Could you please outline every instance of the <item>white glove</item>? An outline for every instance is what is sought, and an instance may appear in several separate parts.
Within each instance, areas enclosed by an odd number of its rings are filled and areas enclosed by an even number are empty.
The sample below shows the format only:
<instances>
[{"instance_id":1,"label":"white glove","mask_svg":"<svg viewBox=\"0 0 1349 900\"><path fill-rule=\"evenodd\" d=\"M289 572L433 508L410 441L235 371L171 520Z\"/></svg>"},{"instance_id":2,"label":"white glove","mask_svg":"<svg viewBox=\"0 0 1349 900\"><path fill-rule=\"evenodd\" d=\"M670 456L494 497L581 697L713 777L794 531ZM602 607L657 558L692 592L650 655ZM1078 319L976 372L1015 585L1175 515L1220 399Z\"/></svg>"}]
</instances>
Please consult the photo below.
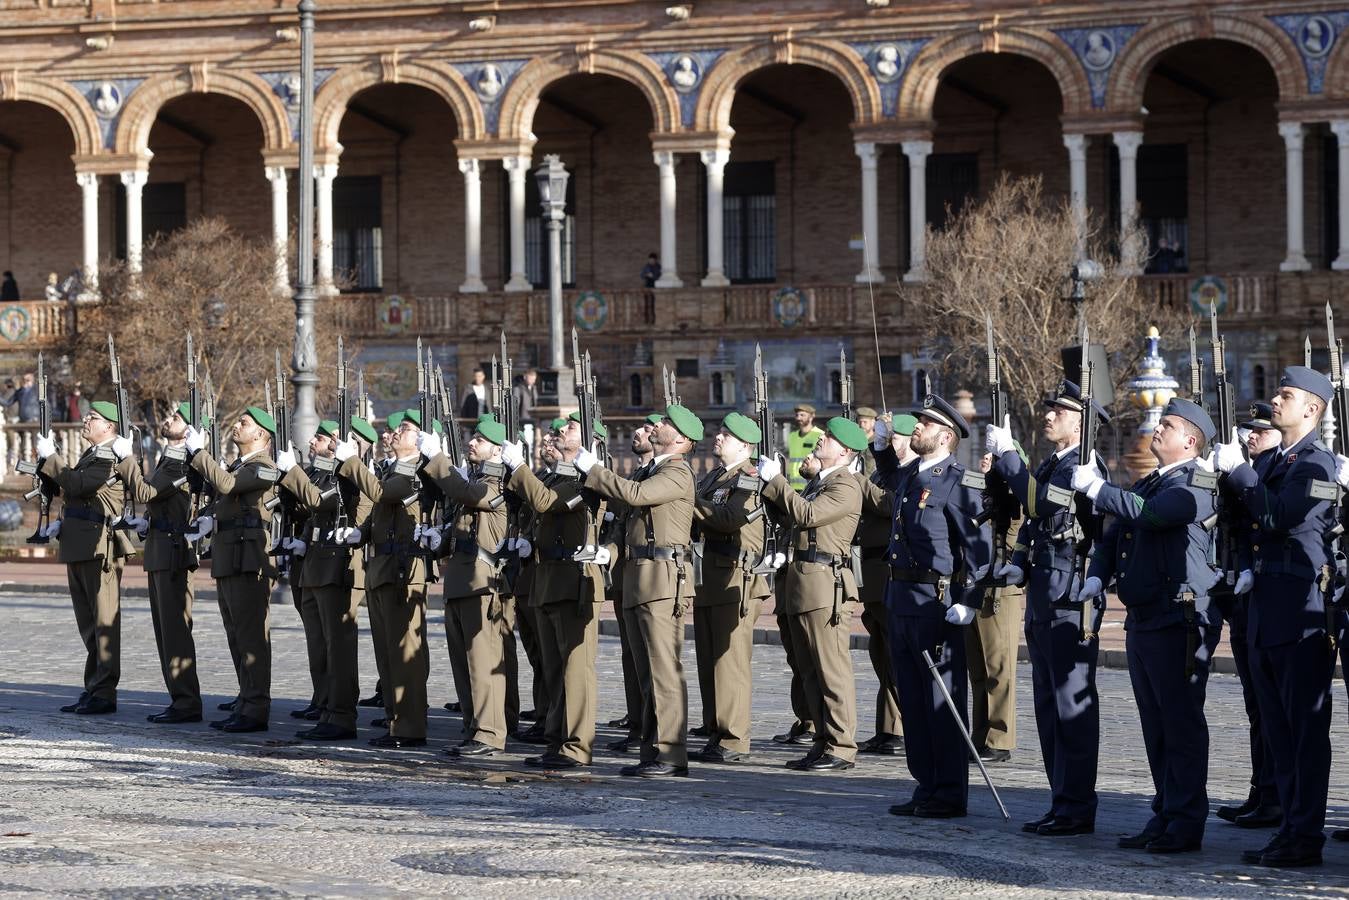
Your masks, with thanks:
<instances>
[{"instance_id":1,"label":"white glove","mask_svg":"<svg viewBox=\"0 0 1349 900\"><path fill-rule=\"evenodd\" d=\"M785 565L787 558L785 553L780 552L773 555L771 562L772 567L776 569L780 568Z\"/></svg>"},{"instance_id":2,"label":"white glove","mask_svg":"<svg viewBox=\"0 0 1349 900\"><path fill-rule=\"evenodd\" d=\"M277 538L269 545L268 552L269 555L274 555L280 550L284 550L285 546L286 538Z\"/></svg>"},{"instance_id":3,"label":"white glove","mask_svg":"<svg viewBox=\"0 0 1349 900\"><path fill-rule=\"evenodd\" d=\"M513 549L516 555L522 559L526 559L532 556L532 545L530 541L524 538L517 538L513 540Z\"/></svg>"},{"instance_id":4,"label":"white glove","mask_svg":"<svg viewBox=\"0 0 1349 900\"><path fill-rule=\"evenodd\" d=\"M872 444L878 449L882 449L888 441L889 435L889 425L886 419L882 418L876 418L874 426Z\"/></svg>"},{"instance_id":5,"label":"white glove","mask_svg":"<svg viewBox=\"0 0 1349 900\"><path fill-rule=\"evenodd\" d=\"M307 543L301 539L293 537L287 537L282 539L281 545L283 549L287 550L295 557L303 557L307 550Z\"/></svg>"},{"instance_id":6,"label":"white glove","mask_svg":"<svg viewBox=\"0 0 1349 900\"><path fill-rule=\"evenodd\" d=\"M54 441L50 434L44 434L38 436L36 444L36 454L39 459L44 459L55 454L56 450Z\"/></svg>"},{"instance_id":7,"label":"white glove","mask_svg":"<svg viewBox=\"0 0 1349 900\"><path fill-rule=\"evenodd\" d=\"M203 515L198 517L193 524L192 540L201 540L213 532L215 522L214 517L207 515Z\"/></svg>"},{"instance_id":8,"label":"white glove","mask_svg":"<svg viewBox=\"0 0 1349 900\"><path fill-rule=\"evenodd\" d=\"M594 563L601 566L605 566L609 564L612 558L610 550L606 547L600 547L596 552Z\"/></svg>"},{"instance_id":9,"label":"white glove","mask_svg":"<svg viewBox=\"0 0 1349 900\"><path fill-rule=\"evenodd\" d=\"M334 455L339 464L358 455L358 448L354 439L350 439L337 441Z\"/></svg>"},{"instance_id":10,"label":"white glove","mask_svg":"<svg viewBox=\"0 0 1349 900\"><path fill-rule=\"evenodd\" d=\"M991 566L991 564L978 567L973 574L973 576L967 583L972 585L982 580L987 576Z\"/></svg>"},{"instance_id":11,"label":"white glove","mask_svg":"<svg viewBox=\"0 0 1349 900\"><path fill-rule=\"evenodd\" d=\"M760 479L766 484L770 482L780 474L782 470L781 464L776 459L766 456L761 456L758 461L757 468Z\"/></svg>"},{"instance_id":12,"label":"white glove","mask_svg":"<svg viewBox=\"0 0 1349 900\"><path fill-rule=\"evenodd\" d=\"M976 614L976 609L959 604L954 603L945 611L945 619L948 623L961 626L968 625L973 622Z\"/></svg>"},{"instance_id":13,"label":"white glove","mask_svg":"<svg viewBox=\"0 0 1349 900\"><path fill-rule=\"evenodd\" d=\"M1085 581L1076 598L1077 602L1084 603L1089 601L1103 593L1103 585L1099 577L1095 576L1090 576Z\"/></svg>"},{"instance_id":14,"label":"white glove","mask_svg":"<svg viewBox=\"0 0 1349 900\"><path fill-rule=\"evenodd\" d=\"M41 532L44 536L50 539L58 538L61 530L61 520L58 520L46 526Z\"/></svg>"},{"instance_id":15,"label":"white glove","mask_svg":"<svg viewBox=\"0 0 1349 900\"><path fill-rule=\"evenodd\" d=\"M294 451L292 449L278 452L276 456L275 465L283 474L296 466L297 463Z\"/></svg>"},{"instance_id":16,"label":"white glove","mask_svg":"<svg viewBox=\"0 0 1349 900\"><path fill-rule=\"evenodd\" d=\"M605 522L612 522L615 517L613 512L605 510L604 519Z\"/></svg>"},{"instance_id":17,"label":"white glove","mask_svg":"<svg viewBox=\"0 0 1349 900\"><path fill-rule=\"evenodd\" d=\"M130 516L123 520L126 525L140 532L148 529L148 519L137 516Z\"/></svg>"},{"instance_id":18,"label":"white glove","mask_svg":"<svg viewBox=\"0 0 1349 900\"><path fill-rule=\"evenodd\" d=\"M1095 465L1076 465L1074 469L1071 480L1071 486L1073 490L1084 494L1094 500L1104 482Z\"/></svg>"},{"instance_id":19,"label":"white glove","mask_svg":"<svg viewBox=\"0 0 1349 900\"><path fill-rule=\"evenodd\" d=\"M1013 451L1015 447L1012 434L1010 430L1010 414L1004 416L1002 425L988 424L985 429L985 451L997 457L1006 452Z\"/></svg>"},{"instance_id":20,"label":"white glove","mask_svg":"<svg viewBox=\"0 0 1349 900\"><path fill-rule=\"evenodd\" d=\"M137 526L135 530L137 535L141 540L145 540L148 534L149 525L148 520L142 520L145 524L142 526Z\"/></svg>"},{"instance_id":21,"label":"white glove","mask_svg":"<svg viewBox=\"0 0 1349 900\"><path fill-rule=\"evenodd\" d=\"M361 542L361 532L359 528L353 527L335 528L332 534L333 542L355 546Z\"/></svg>"},{"instance_id":22,"label":"white glove","mask_svg":"<svg viewBox=\"0 0 1349 900\"><path fill-rule=\"evenodd\" d=\"M194 427L190 425L186 428L184 443L187 449L191 453L195 453L201 450L205 447L206 435Z\"/></svg>"},{"instance_id":23,"label":"white glove","mask_svg":"<svg viewBox=\"0 0 1349 900\"><path fill-rule=\"evenodd\" d=\"M467 466L462 464L453 466L454 471L465 481L469 481L469 472Z\"/></svg>"},{"instance_id":24,"label":"white glove","mask_svg":"<svg viewBox=\"0 0 1349 900\"><path fill-rule=\"evenodd\" d=\"M132 442L129 437L119 436L112 442L111 449L119 461L125 459L132 454L133 448Z\"/></svg>"},{"instance_id":25,"label":"white glove","mask_svg":"<svg viewBox=\"0 0 1349 900\"><path fill-rule=\"evenodd\" d=\"M1342 488L1349 489L1349 457L1342 455L1337 455L1337 481Z\"/></svg>"},{"instance_id":26,"label":"white glove","mask_svg":"<svg viewBox=\"0 0 1349 900\"><path fill-rule=\"evenodd\" d=\"M1250 592L1253 587L1254 581L1253 571L1249 569L1244 569L1239 574L1234 589L1234 593L1238 595Z\"/></svg>"},{"instance_id":27,"label":"white glove","mask_svg":"<svg viewBox=\"0 0 1349 900\"><path fill-rule=\"evenodd\" d=\"M503 444L501 458L502 462L512 471L524 463L525 457L522 442L509 441Z\"/></svg>"},{"instance_id":28,"label":"white glove","mask_svg":"<svg viewBox=\"0 0 1349 900\"><path fill-rule=\"evenodd\" d=\"M1214 452L1216 468L1225 473L1229 473L1246 461L1234 427L1232 431L1231 442L1216 444Z\"/></svg>"},{"instance_id":29,"label":"white glove","mask_svg":"<svg viewBox=\"0 0 1349 900\"><path fill-rule=\"evenodd\" d=\"M579 452L574 462L575 467L584 474L588 474L589 470L595 466L598 462L598 457L588 448L583 447Z\"/></svg>"},{"instance_id":30,"label":"white glove","mask_svg":"<svg viewBox=\"0 0 1349 900\"><path fill-rule=\"evenodd\" d=\"M442 445L440 436L433 431L421 431L418 437L418 450L429 459L436 457L442 452Z\"/></svg>"},{"instance_id":31,"label":"white glove","mask_svg":"<svg viewBox=\"0 0 1349 900\"><path fill-rule=\"evenodd\" d=\"M1004 579L1006 584L1010 586L1019 586L1025 582L1025 574L1022 568L1010 563L1006 563L997 570L996 577L1000 579Z\"/></svg>"},{"instance_id":32,"label":"white glove","mask_svg":"<svg viewBox=\"0 0 1349 900\"><path fill-rule=\"evenodd\" d=\"M1210 453L1196 458L1196 464L1199 469L1211 473L1215 471L1214 451L1210 451Z\"/></svg>"},{"instance_id":33,"label":"white glove","mask_svg":"<svg viewBox=\"0 0 1349 900\"><path fill-rule=\"evenodd\" d=\"M437 529L431 528L425 530L421 535L419 541L420 545L431 551L435 551L439 549L443 540L441 532Z\"/></svg>"}]
</instances>

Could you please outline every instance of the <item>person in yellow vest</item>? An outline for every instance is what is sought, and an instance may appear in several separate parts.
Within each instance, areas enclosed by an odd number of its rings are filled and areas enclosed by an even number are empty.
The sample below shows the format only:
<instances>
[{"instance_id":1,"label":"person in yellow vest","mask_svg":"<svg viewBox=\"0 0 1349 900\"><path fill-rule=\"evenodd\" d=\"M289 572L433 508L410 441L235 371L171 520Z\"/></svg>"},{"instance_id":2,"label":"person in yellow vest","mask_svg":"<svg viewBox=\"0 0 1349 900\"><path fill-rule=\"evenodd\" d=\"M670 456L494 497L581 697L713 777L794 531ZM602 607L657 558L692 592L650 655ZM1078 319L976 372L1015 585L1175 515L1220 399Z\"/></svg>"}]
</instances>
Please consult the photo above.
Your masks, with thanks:
<instances>
[{"instance_id":1,"label":"person in yellow vest","mask_svg":"<svg viewBox=\"0 0 1349 900\"><path fill-rule=\"evenodd\" d=\"M117 436L118 413L114 403L96 400L84 420L81 436L91 445L73 467L67 466L50 435L39 435L36 448L40 471L59 486L64 503L61 519L47 527L45 535L58 540L58 559L67 566L68 581L81 640L85 647L84 688L76 702L60 708L63 712L91 715L116 712L116 690L120 676L120 581L124 557L130 554L130 544L124 533L113 530L112 525L121 508L122 492L114 476L114 464L132 454L131 440Z\"/></svg>"},{"instance_id":2,"label":"person in yellow vest","mask_svg":"<svg viewBox=\"0 0 1349 900\"><path fill-rule=\"evenodd\" d=\"M805 487L808 479L801 472L801 465L811 454L824 432L814 424L815 408L808 403L799 403L794 408L794 429L788 433L787 441L788 461L785 474L792 488L800 493Z\"/></svg>"}]
</instances>

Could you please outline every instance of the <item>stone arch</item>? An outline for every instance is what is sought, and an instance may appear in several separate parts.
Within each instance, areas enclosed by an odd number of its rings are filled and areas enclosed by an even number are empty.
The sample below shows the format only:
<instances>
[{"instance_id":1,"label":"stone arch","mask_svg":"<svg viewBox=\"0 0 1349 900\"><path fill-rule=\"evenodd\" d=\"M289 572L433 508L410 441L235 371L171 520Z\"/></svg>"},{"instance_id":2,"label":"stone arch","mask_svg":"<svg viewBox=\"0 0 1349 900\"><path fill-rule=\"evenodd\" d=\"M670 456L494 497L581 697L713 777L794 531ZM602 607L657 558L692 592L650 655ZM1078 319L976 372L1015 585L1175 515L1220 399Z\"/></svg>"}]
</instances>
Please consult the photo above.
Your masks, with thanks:
<instances>
[{"instance_id":1,"label":"stone arch","mask_svg":"<svg viewBox=\"0 0 1349 900\"><path fill-rule=\"evenodd\" d=\"M88 156L103 152L103 143L99 126L94 110L78 90L68 83L49 80L16 72L0 75L0 100L33 102L51 108L61 115L72 131L76 156Z\"/></svg>"},{"instance_id":2,"label":"stone arch","mask_svg":"<svg viewBox=\"0 0 1349 900\"><path fill-rule=\"evenodd\" d=\"M521 69L512 80L501 102L498 137L511 140L527 140L531 132L534 115L543 91L553 82L574 74L600 74L612 76L634 85L642 92L651 109L655 132L669 133L681 130L679 103L676 93L655 61L642 54L596 49L587 49L533 59Z\"/></svg>"},{"instance_id":3,"label":"stone arch","mask_svg":"<svg viewBox=\"0 0 1349 900\"><path fill-rule=\"evenodd\" d=\"M950 66L966 58L982 53L1008 53L1036 60L1048 69L1059 86L1065 119L1091 111L1091 92L1085 70L1066 44L1054 37L1018 30L966 31L930 43L921 50L904 77L898 102L897 115L901 120L931 120L934 101L942 76Z\"/></svg>"},{"instance_id":4,"label":"stone arch","mask_svg":"<svg viewBox=\"0 0 1349 900\"><path fill-rule=\"evenodd\" d=\"M425 88L442 98L451 108L459 131L458 140L480 140L486 135L481 104L461 74L451 66L430 62L403 63L391 57L343 67L328 79L318 91L315 102L316 144L321 151L337 149L340 125L350 100L361 91L379 84L410 84Z\"/></svg>"},{"instance_id":5,"label":"stone arch","mask_svg":"<svg viewBox=\"0 0 1349 900\"><path fill-rule=\"evenodd\" d=\"M1253 48L1269 62L1277 79L1280 102L1302 99L1306 93L1306 79L1300 57L1290 38L1276 27L1261 20L1227 15L1212 14L1154 23L1140 30L1125 46L1112 68L1107 93L1107 110L1124 114L1136 114L1141 107L1148 74L1158 56L1170 48L1189 41L1214 39L1231 41Z\"/></svg>"},{"instance_id":6,"label":"stone arch","mask_svg":"<svg viewBox=\"0 0 1349 900\"><path fill-rule=\"evenodd\" d=\"M114 147L118 154L139 154L148 149L149 134L161 108L172 99L191 93L214 93L236 98L250 108L258 118L264 137L264 151L283 150L292 143L291 128L284 104L272 89L259 76L249 73L218 69L206 63L198 63L178 71L165 73L151 77L130 94L118 122Z\"/></svg>"},{"instance_id":7,"label":"stone arch","mask_svg":"<svg viewBox=\"0 0 1349 900\"><path fill-rule=\"evenodd\" d=\"M695 115L695 130L729 132L731 108L738 85L757 70L779 64L800 64L823 70L835 76L842 82L852 101L855 126L878 122L883 115L879 88L860 56L841 42L817 40L776 40L770 43L753 45L727 54L713 66L702 86Z\"/></svg>"}]
</instances>

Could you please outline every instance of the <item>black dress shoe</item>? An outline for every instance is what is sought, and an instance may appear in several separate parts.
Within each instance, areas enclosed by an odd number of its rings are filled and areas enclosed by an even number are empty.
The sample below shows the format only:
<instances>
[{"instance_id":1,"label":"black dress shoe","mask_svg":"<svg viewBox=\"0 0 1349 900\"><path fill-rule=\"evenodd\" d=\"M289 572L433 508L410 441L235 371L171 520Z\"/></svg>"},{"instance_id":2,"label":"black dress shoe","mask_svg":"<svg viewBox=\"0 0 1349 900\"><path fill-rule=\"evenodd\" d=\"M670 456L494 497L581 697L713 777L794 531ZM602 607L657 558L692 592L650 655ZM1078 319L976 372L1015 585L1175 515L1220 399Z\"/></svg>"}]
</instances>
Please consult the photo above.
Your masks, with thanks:
<instances>
[{"instance_id":1,"label":"black dress shoe","mask_svg":"<svg viewBox=\"0 0 1349 900\"><path fill-rule=\"evenodd\" d=\"M201 711L193 712L178 710L171 707L162 712L147 716L147 721L158 724L200 723L203 717Z\"/></svg>"},{"instance_id":2,"label":"black dress shoe","mask_svg":"<svg viewBox=\"0 0 1349 900\"><path fill-rule=\"evenodd\" d=\"M699 726L689 729L688 735L692 737L699 737L703 738L710 737L712 733L710 729L704 726Z\"/></svg>"},{"instance_id":3,"label":"black dress shoe","mask_svg":"<svg viewBox=\"0 0 1349 900\"><path fill-rule=\"evenodd\" d=\"M468 740L456 746L446 748L443 752L448 755L459 757L489 757L497 754L497 749L478 740Z\"/></svg>"},{"instance_id":4,"label":"black dress shoe","mask_svg":"<svg viewBox=\"0 0 1349 900\"><path fill-rule=\"evenodd\" d=\"M1274 837L1263 847L1258 849L1243 851L1241 855L1242 861L1251 864L1259 864L1264 855L1277 849L1287 842L1288 838L1281 834L1276 833Z\"/></svg>"},{"instance_id":5,"label":"black dress shoe","mask_svg":"<svg viewBox=\"0 0 1349 900\"><path fill-rule=\"evenodd\" d=\"M210 727L217 730L222 730L224 726L233 722L239 717L235 714L223 719L214 720L209 723Z\"/></svg>"},{"instance_id":6,"label":"black dress shoe","mask_svg":"<svg viewBox=\"0 0 1349 900\"><path fill-rule=\"evenodd\" d=\"M313 728L300 731L297 736L305 740L314 741L330 741L349 740L357 737L357 730L343 728L332 723L320 723Z\"/></svg>"},{"instance_id":7,"label":"black dress shoe","mask_svg":"<svg viewBox=\"0 0 1349 900\"><path fill-rule=\"evenodd\" d=\"M606 722L606 726L612 728L628 728L631 723L630 716L625 715L617 719Z\"/></svg>"},{"instance_id":8,"label":"black dress shoe","mask_svg":"<svg viewBox=\"0 0 1349 900\"><path fill-rule=\"evenodd\" d=\"M1066 818L1056 818L1051 821L1040 826L1035 833L1046 836L1063 836L1086 835L1094 833L1094 821L1084 820L1074 820Z\"/></svg>"},{"instance_id":9,"label":"black dress shoe","mask_svg":"<svg viewBox=\"0 0 1349 900\"><path fill-rule=\"evenodd\" d=\"M1331 832L1330 839L1342 842L1349 842L1349 829L1342 829Z\"/></svg>"},{"instance_id":10,"label":"black dress shoe","mask_svg":"<svg viewBox=\"0 0 1349 900\"><path fill-rule=\"evenodd\" d=\"M537 756L530 756L525 759L525 764L532 767L548 769L565 769L581 767L587 765L570 757L557 753L550 752Z\"/></svg>"},{"instance_id":11,"label":"black dress shoe","mask_svg":"<svg viewBox=\"0 0 1349 900\"><path fill-rule=\"evenodd\" d=\"M772 739L775 743L801 746L814 744L816 736L812 731L806 731L790 731L786 733L775 735Z\"/></svg>"},{"instance_id":12,"label":"black dress shoe","mask_svg":"<svg viewBox=\"0 0 1349 900\"><path fill-rule=\"evenodd\" d=\"M1238 806L1220 806L1214 812L1219 818L1232 823L1239 817L1250 813L1261 805L1258 791L1252 790L1245 802Z\"/></svg>"},{"instance_id":13,"label":"black dress shoe","mask_svg":"<svg viewBox=\"0 0 1349 900\"><path fill-rule=\"evenodd\" d=\"M1144 849L1152 842L1162 836L1161 832L1145 830L1136 835L1118 838L1117 846L1122 849Z\"/></svg>"},{"instance_id":14,"label":"black dress shoe","mask_svg":"<svg viewBox=\"0 0 1349 900\"><path fill-rule=\"evenodd\" d=\"M1260 856L1259 865L1270 867L1285 868L1319 866L1323 864L1321 847L1316 844L1290 840Z\"/></svg>"},{"instance_id":15,"label":"black dress shoe","mask_svg":"<svg viewBox=\"0 0 1349 900\"><path fill-rule=\"evenodd\" d=\"M802 771L842 771L851 769L855 767L855 763L825 753L800 767Z\"/></svg>"},{"instance_id":16,"label":"black dress shoe","mask_svg":"<svg viewBox=\"0 0 1349 900\"><path fill-rule=\"evenodd\" d=\"M623 738L606 744L606 748L611 751L618 753L625 754L636 752L640 749L638 742L627 738Z\"/></svg>"},{"instance_id":17,"label":"black dress shoe","mask_svg":"<svg viewBox=\"0 0 1349 900\"><path fill-rule=\"evenodd\" d=\"M220 711L232 712L236 710L238 703L238 697L224 703L218 704L217 709Z\"/></svg>"},{"instance_id":18,"label":"black dress shoe","mask_svg":"<svg viewBox=\"0 0 1349 900\"><path fill-rule=\"evenodd\" d=\"M651 760L634 765L622 767L619 772L621 776L650 778L663 777L685 777L688 773L687 766L680 767L656 760Z\"/></svg>"},{"instance_id":19,"label":"black dress shoe","mask_svg":"<svg viewBox=\"0 0 1349 900\"><path fill-rule=\"evenodd\" d=\"M785 765L787 768L799 771L804 770L812 763L823 755L823 751L812 750L806 756L796 759L788 761Z\"/></svg>"},{"instance_id":20,"label":"black dress shoe","mask_svg":"<svg viewBox=\"0 0 1349 900\"><path fill-rule=\"evenodd\" d=\"M389 726L389 719L386 717L380 717L371 721L370 726L376 728L383 728L387 729Z\"/></svg>"},{"instance_id":21,"label":"black dress shoe","mask_svg":"<svg viewBox=\"0 0 1349 900\"><path fill-rule=\"evenodd\" d=\"M511 736L515 739L521 742L534 745L546 746L548 742L545 732L544 727L541 723L537 723L528 729L517 731Z\"/></svg>"},{"instance_id":22,"label":"black dress shoe","mask_svg":"<svg viewBox=\"0 0 1349 900\"><path fill-rule=\"evenodd\" d=\"M461 704L458 702L448 702L443 705L444 709L451 712L461 712Z\"/></svg>"},{"instance_id":23,"label":"black dress shoe","mask_svg":"<svg viewBox=\"0 0 1349 900\"><path fill-rule=\"evenodd\" d=\"M371 746L389 749L412 749L426 746L426 739L409 737L397 736L390 734L386 734L372 739L367 743Z\"/></svg>"},{"instance_id":24,"label":"black dress shoe","mask_svg":"<svg viewBox=\"0 0 1349 900\"><path fill-rule=\"evenodd\" d=\"M224 733L254 733L268 730L269 725L267 721L241 715L237 715L232 721L226 722L221 729Z\"/></svg>"},{"instance_id":25,"label":"black dress shoe","mask_svg":"<svg viewBox=\"0 0 1349 900\"><path fill-rule=\"evenodd\" d=\"M310 714L320 712L318 707L311 703L303 709L290 711L290 717L298 719L305 719L309 718Z\"/></svg>"},{"instance_id":26,"label":"black dress shoe","mask_svg":"<svg viewBox=\"0 0 1349 900\"><path fill-rule=\"evenodd\" d=\"M90 698L90 694L82 691L75 702L60 707L60 711L64 713L76 713Z\"/></svg>"},{"instance_id":27,"label":"black dress shoe","mask_svg":"<svg viewBox=\"0 0 1349 900\"><path fill-rule=\"evenodd\" d=\"M704 762L723 764L741 762L749 759L749 753L734 751L717 744L711 744L692 755L697 759Z\"/></svg>"},{"instance_id":28,"label":"black dress shoe","mask_svg":"<svg viewBox=\"0 0 1349 900\"><path fill-rule=\"evenodd\" d=\"M97 697L90 697L86 702L75 709L76 714L85 715L97 715L113 713L117 710L116 702Z\"/></svg>"},{"instance_id":29,"label":"black dress shoe","mask_svg":"<svg viewBox=\"0 0 1349 900\"><path fill-rule=\"evenodd\" d=\"M1262 805L1249 812L1236 818L1233 823L1239 827L1254 829L1276 827L1282 824L1284 816L1281 806L1275 805Z\"/></svg>"},{"instance_id":30,"label":"black dress shoe","mask_svg":"<svg viewBox=\"0 0 1349 900\"><path fill-rule=\"evenodd\" d=\"M987 763L999 763L1008 761L1011 757L1011 751L1003 749L999 749L984 747L979 750L978 757L980 761Z\"/></svg>"},{"instance_id":31,"label":"black dress shoe","mask_svg":"<svg viewBox=\"0 0 1349 900\"><path fill-rule=\"evenodd\" d=\"M866 753L888 755L902 755L904 751L904 741L903 736L880 733L865 742L859 748L859 752Z\"/></svg>"},{"instance_id":32,"label":"black dress shoe","mask_svg":"<svg viewBox=\"0 0 1349 900\"><path fill-rule=\"evenodd\" d=\"M384 701L381 693L377 691L370 697L359 700L357 704L360 707L384 707Z\"/></svg>"},{"instance_id":33,"label":"black dress shoe","mask_svg":"<svg viewBox=\"0 0 1349 900\"><path fill-rule=\"evenodd\" d=\"M928 801L918 805L914 811L915 817L941 819L958 818L967 815L966 807L935 801Z\"/></svg>"},{"instance_id":34,"label":"black dress shoe","mask_svg":"<svg viewBox=\"0 0 1349 900\"><path fill-rule=\"evenodd\" d=\"M1147 852L1157 854L1173 854L1187 852L1195 852L1202 849L1202 839L1185 839L1171 833L1164 833L1146 845Z\"/></svg>"},{"instance_id":35,"label":"black dress shoe","mask_svg":"<svg viewBox=\"0 0 1349 900\"><path fill-rule=\"evenodd\" d=\"M1037 833L1040 827L1054 821L1057 817L1051 812L1037 819L1022 824L1021 831L1028 833Z\"/></svg>"},{"instance_id":36,"label":"black dress shoe","mask_svg":"<svg viewBox=\"0 0 1349 900\"><path fill-rule=\"evenodd\" d=\"M891 805L887 811L892 815L904 817L911 817L915 815L918 805L917 801L911 800L904 803Z\"/></svg>"}]
</instances>

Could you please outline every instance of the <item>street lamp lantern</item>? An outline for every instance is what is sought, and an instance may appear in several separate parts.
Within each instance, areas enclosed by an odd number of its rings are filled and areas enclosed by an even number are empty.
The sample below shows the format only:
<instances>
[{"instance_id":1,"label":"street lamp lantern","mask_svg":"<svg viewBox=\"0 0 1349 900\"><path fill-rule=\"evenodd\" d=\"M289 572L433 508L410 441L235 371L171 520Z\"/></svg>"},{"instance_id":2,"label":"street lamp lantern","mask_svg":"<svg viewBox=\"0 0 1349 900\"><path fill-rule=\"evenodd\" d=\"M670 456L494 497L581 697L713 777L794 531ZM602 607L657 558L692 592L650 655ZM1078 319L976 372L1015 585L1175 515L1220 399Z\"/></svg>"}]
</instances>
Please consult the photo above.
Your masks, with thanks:
<instances>
[{"instance_id":1,"label":"street lamp lantern","mask_svg":"<svg viewBox=\"0 0 1349 900\"><path fill-rule=\"evenodd\" d=\"M549 154L544 157L543 164L536 168L535 175L537 181L543 214L547 219L560 221L564 217L567 186L570 176L557 154Z\"/></svg>"},{"instance_id":2,"label":"street lamp lantern","mask_svg":"<svg viewBox=\"0 0 1349 900\"><path fill-rule=\"evenodd\" d=\"M561 253L561 234L564 221L569 174L557 154L548 154L535 172L543 213L549 232L548 368L555 374L566 371L563 346L562 270ZM541 386L544 394L554 381L550 375ZM558 385L555 395L560 397L562 386Z\"/></svg>"}]
</instances>

